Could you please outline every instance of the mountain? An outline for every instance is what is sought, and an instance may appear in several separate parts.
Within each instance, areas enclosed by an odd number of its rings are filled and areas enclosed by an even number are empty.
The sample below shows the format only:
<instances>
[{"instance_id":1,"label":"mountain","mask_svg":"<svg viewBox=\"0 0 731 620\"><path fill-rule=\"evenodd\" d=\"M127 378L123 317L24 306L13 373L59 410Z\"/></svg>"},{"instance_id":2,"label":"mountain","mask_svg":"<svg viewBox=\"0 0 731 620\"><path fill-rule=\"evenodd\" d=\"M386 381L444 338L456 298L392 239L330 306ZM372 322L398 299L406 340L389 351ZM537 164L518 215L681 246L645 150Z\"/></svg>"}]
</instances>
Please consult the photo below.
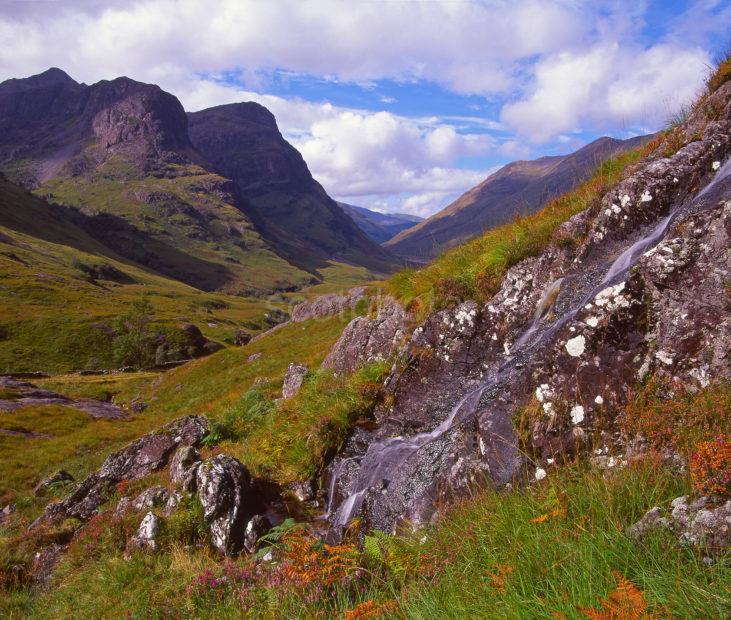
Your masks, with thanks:
<instances>
[{"instance_id":1,"label":"mountain","mask_svg":"<svg viewBox=\"0 0 731 620\"><path fill-rule=\"evenodd\" d=\"M370 238L379 243L383 243L391 239L400 232L409 228L423 221L423 218L409 214L391 213L381 213L361 207L339 202L337 203Z\"/></svg>"},{"instance_id":2,"label":"mountain","mask_svg":"<svg viewBox=\"0 0 731 620\"><path fill-rule=\"evenodd\" d=\"M240 129L225 138L227 148L246 152L249 158L238 158L239 169L223 168L236 174L234 181L218 172L219 168L196 150L190 139L188 117L178 99L158 87L123 77L90 85L79 84L58 68L29 78L9 80L0 84L0 171L51 202L77 207L91 235L115 253L157 273L203 290L247 295L297 288L322 278L316 270L335 260L365 266L381 273L390 270L396 259L365 236L313 180L299 153L279 136L273 116L263 107L243 104L258 120L245 127L266 128L263 134ZM263 210L262 199L271 203Z\"/></svg>"},{"instance_id":3,"label":"mountain","mask_svg":"<svg viewBox=\"0 0 731 620\"><path fill-rule=\"evenodd\" d=\"M270 111L257 103L247 102L219 106L189 114L189 132L193 145L214 167L217 172L231 180L255 211L258 224L267 238L274 239L278 246L289 259L316 269L324 265L324 261L335 260L362 265L379 272L389 272L397 261L393 255L373 242L353 221L314 179L300 153L283 138Z\"/></svg>"},{"instance_id":4,"label":"mountain","mask_svg":"<svg viewBox=\"0 0 731 620\"><path fill-rule=\"evenodd\" d=\"M465 193L444 209L413 227L400 233L384 245L398 255L417 262L428 261L443 251L478 235L488 229L500 225L518 215L534 212L552 198L569 190L588 177L602 161L617 153L631 149L649 140L649 135L624 140L602 137L567 156L550 156L531 161L516 161L505 166Z\"/></svg>"}]
</instances>

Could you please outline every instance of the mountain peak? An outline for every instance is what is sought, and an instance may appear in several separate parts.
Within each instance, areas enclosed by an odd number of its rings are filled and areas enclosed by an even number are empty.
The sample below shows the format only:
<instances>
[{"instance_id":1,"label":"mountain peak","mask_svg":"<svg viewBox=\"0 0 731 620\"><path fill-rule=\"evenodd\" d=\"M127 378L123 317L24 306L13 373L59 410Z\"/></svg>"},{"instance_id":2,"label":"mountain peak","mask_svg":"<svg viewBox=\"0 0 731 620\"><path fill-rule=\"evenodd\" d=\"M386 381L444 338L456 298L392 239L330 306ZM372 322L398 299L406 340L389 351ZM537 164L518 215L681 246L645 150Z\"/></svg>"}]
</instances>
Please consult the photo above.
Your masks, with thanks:
<instances>
[{"instance_id":1,"label":"mountain peak","mask_svg":"<svg viewBox=\"0 0 731 620\"><path fill-rule=\"evenodd\" d=\"M52 67L41 73L30 76L26 78L13 78L0 83L0 87L4 90L17 91L39 88L46 88L61 85L71 85L78 86L79 84L74 80L64 71L56 67Z\"/></svg>"}]
</instances>

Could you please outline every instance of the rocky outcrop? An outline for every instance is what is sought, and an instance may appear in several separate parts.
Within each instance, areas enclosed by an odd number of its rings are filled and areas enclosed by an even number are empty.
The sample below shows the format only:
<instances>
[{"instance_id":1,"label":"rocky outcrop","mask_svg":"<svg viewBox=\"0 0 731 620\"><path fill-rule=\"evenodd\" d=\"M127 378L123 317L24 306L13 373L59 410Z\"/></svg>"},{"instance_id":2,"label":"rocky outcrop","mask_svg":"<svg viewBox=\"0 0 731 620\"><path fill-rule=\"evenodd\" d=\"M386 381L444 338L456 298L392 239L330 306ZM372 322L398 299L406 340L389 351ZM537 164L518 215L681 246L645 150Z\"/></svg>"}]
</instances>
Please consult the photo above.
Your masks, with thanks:
<instances>
[{"instance_id":1,"label":"rocky outcrop","mask_svg":"<svg viewBox=\"0 0 731 620\"><path fill-rule=\"evenodd\" d=\"M128 542L125 553L128 559L133 551L151 552L157 550L157 538L161 525L160 518L156 516L153 512L148 512L141 522L136 533Z\"/></svg>"},{"instance_id":2,"label":"rocky outcrop","mask_svg":"<svg viewBox=\"0 0 731 620\"><path fill-rule=\"evenodd\" d=\"M315 318L337 315L354 309L356 305L360 300L365 298L365 289L360 287L349 290L346 294L331 294L319 296L314 299L303 302L294 307L291 314L291 321L296 323L306 321Z\"/></svg>"},{"instance_id":3,"label":"rocky outcrop","mask_svg":"<svg viewBox=\"0 0 731 620\"><path fill-rule=\"evenodd\" d=\"M201 460L198 451L193 447L188 445L180 447L173 456L170 466L170 479L173 484L180 487L185 491L189 493L195 492L196 486L197 471Z\"/></svg>"},{"instance_id":4,"label":"rocky outcrop","mask_svg":"<svg viewBox=\"0 0 731 620\"><path fill-rule=\"evenodd\" d=\"M45 512L45 519L57 522L72 517L86 521L96 514L100 505L107 500L114 485L122 481L139 479L166 465L170 457L178 446L193 446L199 444L208 431L207 421L204 417L188 416L171 422L158 431L148 434L133 442L121 450L110 454L100 468L89 476L63 501L49 504Z\"/></svg>"},{"instance_id":5,"label":"rocky outcrop","mask_svg":"<svg viewBox=\"0 0 731 620\"><path fill-rule=\"evenodd\" d=\"M75 481L74 477L65 470L61 469L56 471L55 473L41 481L33 488L33 493L35 497L40 497L46 494L49 489L63 485L72 483Z\"/></svg>"},{"instance_id":6,"label":"rocky outcrop","mask_svg":"<svg viewBox=\"0 0 731 620\"><path fill-rule=\"evenodd\" d=\"M285 399L291 398L299 393L305 377L308 371L308 367L302 364L290 363L284 377L282 391L282 398Z\"/></svg>"},{"instance_id":7,"label":"rocky outcrop","mask_svg":"<svg viewBox=\"0 0 731 620\"><path fill-rule=\"evenodd\" d=\"M214 548L224 555L234 555L243 548L247 521L252 514L251 479L249 472L237 459L224 455L219 455L200 464L197 475L198 496L203 507L205 521L209 524L211 541Z\"/></svg>"},{"instance_id":8,"label":"rocky outcrop","mask_svg":"<svg viewBox=\"0 0 731 620\"><path fill-rule=\"evenodd\" d=\"M348 324L340 337L329 353L322 366L338 373L349 373L370 362L386 360L396 351L404 338L408 324L405 311L394 299L387 297L381 301L375 317L365 316L357 317Z\"/></svg>"},{"instance_id":9,"label":"rocky outcrop","mask_svg":"<svg viewBox=\"0 0 731 620\"><path fill-rule=\"evenodd\" d=\"M590 208L556 229L553 243L538 256L527 258L508 270L497 294L484 305L469 301L432 314L411 335L385 385L386 394L375 410L377 429L357 432L328 469L324 487L329 489L330 519L335 535L357 514L365 527L390 531L402 524L428 523L438 506L480 484L500 485L548 476L558 456L595 448L610 457L608 446L621 443L615 418L639 380L651 373L667 377L672 383L697 390L712 379L729 379L728 353L731 341L726 285L731 267L731 84L726 84L694 112L687 125L695 127L688 144L668 156L671 144L662 144ZM520 414L528 431L519 438L512 422ZM707 109L714 109L713 119L704 116Z\"/></svg>"},{"instance_id":10,"label":"rocky outcrop","mask_svg":"<svg viewBox=\"0 0 731 620\"><path fill-rule=\"evenodd\" d=\"M710 497L700 497L692 502L686 495L672 500L670 509L666 510L660 507L653 507L639 521L628 528L628 534L640 541L652 531L665 529L673 532L682 544L698 547L710 555L720 555L726 552L731 545L731 500L715 507Z\"/></svg>"}]
</instances>

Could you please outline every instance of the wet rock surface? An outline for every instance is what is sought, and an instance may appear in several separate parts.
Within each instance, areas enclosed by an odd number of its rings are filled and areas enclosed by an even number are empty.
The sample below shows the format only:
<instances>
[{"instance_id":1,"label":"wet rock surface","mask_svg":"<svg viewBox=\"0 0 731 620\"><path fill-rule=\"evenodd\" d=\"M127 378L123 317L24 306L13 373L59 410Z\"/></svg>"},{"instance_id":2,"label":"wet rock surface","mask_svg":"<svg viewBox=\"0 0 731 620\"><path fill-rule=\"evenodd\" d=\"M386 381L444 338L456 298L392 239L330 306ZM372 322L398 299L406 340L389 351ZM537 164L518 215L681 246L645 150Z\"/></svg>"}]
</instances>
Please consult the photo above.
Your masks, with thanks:
<instances>
[{"instance_id":1,"label":"wet rock surface","mask_svg":"<svg viewBox=\"0 0 731 620\"><path fill-rule=\"evenodd\" d=\"M397 350L406 333L407 325L407 317L403 308L393 298L387 297L381 301L374 317L368 316L357 317L348 324L340 337L329 353L322 366L338 373L349 373L370 362L386 360Z\"/></svg>"},{"instance_id":2,"label":"wet rock surface","mask_svg":"<svg viewBox=\"0 0 731 620\"><path fill-rule=\"evenodd\" d=\"M205 519L209 525L212 546L224 555L234 555L243 548L247 521L252 516L254 503L251 494L251 477L244 465L234 458L224 455L219 455L202 463L198 469L197 476L198 497L203 507Z\"/></svg>"},{"instance_id":3,"label":"wet rock surface","mask_svg":"<svg viewBox=\"0 0 731 620\"><path fill-rule=\"evenodd\" d=\"M183 445L198 445L208 431L208 423L204 417L188 416L174 421L164 426L158 431L148 434L133 442L123 449L109 455L100 468L89 476L63 501L49 504L45 512L45 518L56 522L71 517L86 521L96 514L99 507L108 498L113 486L122 481L140 479L165 465L177 447Z\"/></svg>"},{"instance_id":4,"label":"wet rock surface","mask_svg":"<svg viewBox=\"0 0 731 620\"><path fill-rule=\"evenodd\" d=\"M305 377L309 369L304 364L290 363L284 377L282 391L282 398L287 399L292 397L299 393Z\"/></svg>"},{"instance_id":5,"label":"wet rock surface","mask_svg":"<svg viewBox=\"0 0 731 620\"><path fill-rule=\"evenodd\" d=\"M480 483L498 485L551 474L547 464L558 456L589 449L598 434L619 441L612 431L616 416L637 382L652 372L693 390L708 385L710 378L729 378L728 352L731 347L728 298L724 292L731 268L731 167L726 163L731 149L731 83L714 95L723 111L715 121L704 121L691 142L668 158L664 144L640 164L628 170L625 178L588 210L571 218L554 233L554 242L539 256L528 258L509 269L497 294L483 306L469 301L431 315L411 335L385 385L385 398L375 412L377 430L356 432L325 474L332 538L357 514L367 528L391 531L402 525L429 522L438 505ZM512 418L528 406L532 412L526 439L516 437ZM532 457L530 467L521 458L522 448Z\"/></svg>"}]
</instances>

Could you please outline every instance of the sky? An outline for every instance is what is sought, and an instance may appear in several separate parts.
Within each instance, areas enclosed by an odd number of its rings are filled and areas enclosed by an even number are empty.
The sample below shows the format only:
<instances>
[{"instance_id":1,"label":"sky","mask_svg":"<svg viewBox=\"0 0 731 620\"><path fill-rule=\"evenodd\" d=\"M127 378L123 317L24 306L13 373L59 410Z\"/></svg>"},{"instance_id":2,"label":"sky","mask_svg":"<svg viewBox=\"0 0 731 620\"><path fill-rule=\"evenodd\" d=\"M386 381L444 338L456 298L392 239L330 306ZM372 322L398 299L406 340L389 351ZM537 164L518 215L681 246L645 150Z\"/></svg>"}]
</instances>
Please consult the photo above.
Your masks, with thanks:
<instances>
[{"instance_id":1,"label":"sky","mask_svg":"<svg viewBox=\"0 0 731 620\"><path fill-rule=\"evenodd\" d=\"M577 0L106 0L0 0L0 80L32 75L56 65L78 81L90 83L123 75L158 85L177 96L189 112L230 102L254 100L273 111L283 134L301 152L314 176L335 199L381 211L430 216L509 161L569 153L603 135L623 138L656 131L698 94L711 63L731 42L731 0L619 0L584 2Z\"/></svg>"}]
</instances>

